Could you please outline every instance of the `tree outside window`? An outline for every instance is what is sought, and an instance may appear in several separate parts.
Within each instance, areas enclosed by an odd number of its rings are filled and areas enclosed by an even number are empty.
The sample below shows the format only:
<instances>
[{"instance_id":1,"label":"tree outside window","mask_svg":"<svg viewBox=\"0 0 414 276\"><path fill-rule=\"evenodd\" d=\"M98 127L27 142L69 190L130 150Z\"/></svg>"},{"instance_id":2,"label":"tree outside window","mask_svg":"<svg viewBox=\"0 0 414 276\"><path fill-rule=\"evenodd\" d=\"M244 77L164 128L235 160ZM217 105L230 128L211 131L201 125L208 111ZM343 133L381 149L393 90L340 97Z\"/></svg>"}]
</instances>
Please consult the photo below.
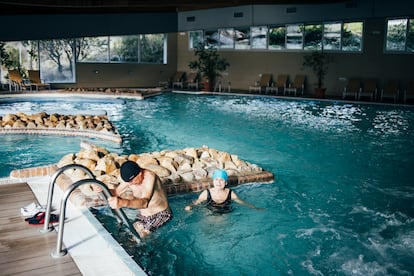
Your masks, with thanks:
<instances>
[{"instance_id":1,"label":"tree outside window","mask_svg":"<svg viewBox=\"0 0 414 276\"><path fill-rule=\"evenodd\" d=\"M109 62L109 36L103 36L101 37L85 37L76 39L76 62Z\"/></svg>"},{"instance_id":2,"label":"tree outside window","mask_svg":"<svg viewBox=\"0 0 414 276\"><path fill-rule=\"evenodd\" d=\"M63 83L74 82L75 80L74 68L75 60L75 39L57 39L55 40L44 40L40 41L39 47L40 51L40 62L41 66L40 69L42 73L42 77L46 82L51 83L57 83L55 82Z\"/></svg>"},{"instance_id":3,"label":"tree outside window","mask_svg":"<svg viewBox=\"0 0 414 276\"><path fill-rule=\"evenodd\" d=\"M407 51L410 52L414 52L414 19L409 19L407 37Z\"/></svg>"},{"instance_id":4,"label":"tree outside window","mask_svg":"<svg viewBox=\"0 0 414 276\"><path fill-rule=\"evenodd\" d=\"M392 20L388 20L387 25L386 47L387 52L388 51L405 51L406 34L407 26L407 19L394 19Z\"/></svg>"},{"instance_id":5,"label":"tree outside window","mask_svg":"<svg viewBox=\"0 0 414 276\"><path fill-rule=\"evenodd\" d=\"M322 48L322 37L323 29L321 24L311 24L309 25L305 25L304 28L304 50L321 50Z\"/></svg>"},{"instance_id":6,"label":"tree outside window","mask_svg":"<svg viewBox=\"0 0 414 276\"><path fill-rule=\"evenodd\" d=\"M281 27L273 27L269 28L268 36L269 38L269 44L268 49L271 50L281 50L285 49L286 29L284 26L279 26Z\"/></svg>"},{"instance_id":7,"label":"tree outside window","mask_svg":"<svg viewBox=\"0 0 414 276\"><path fill-rule=\"evenodd\" d=\"M342 35L342 50L345 51L351 51L358 52L362 51L362 42L363 26L363 22L348 22L343 24Z\"/></svg>"},{"instance_id":8,"label":"tree outside window","mask_svg":"<svg viewBox=\"0 0 414 276\"><path fill-rule=\"evenodd\" d=\"M144 35L140 35L140 62L145 63L163 63L164 55L164 34L146 34Z\"/></svg>"},{"instance_id":9,"label":"tree outside window","mask_svg":"<svg viewBox=\"0 0 414 276\"><path fill-rule=\"evenodd\" d=\"M341 48L341 28L342 24L340 23L326 23L325 25L324 23L323 44L323 49L326 50L340 50Z\"/></svg>"}]
</instances>

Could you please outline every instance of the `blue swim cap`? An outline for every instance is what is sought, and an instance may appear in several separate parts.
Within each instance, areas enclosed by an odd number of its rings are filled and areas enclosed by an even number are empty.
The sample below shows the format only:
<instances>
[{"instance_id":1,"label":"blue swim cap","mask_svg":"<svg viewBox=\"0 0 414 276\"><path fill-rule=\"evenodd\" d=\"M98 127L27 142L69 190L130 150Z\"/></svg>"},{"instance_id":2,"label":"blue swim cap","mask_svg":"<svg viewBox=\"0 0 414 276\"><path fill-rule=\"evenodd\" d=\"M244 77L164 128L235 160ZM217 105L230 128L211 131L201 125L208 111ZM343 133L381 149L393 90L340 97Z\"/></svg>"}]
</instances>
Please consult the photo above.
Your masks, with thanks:
<instances>
[{"instance_id":1,"label":"blue swim cap","mask_svg":"<svg viewBox=\"0 0 414 276\"><path fill-rule=\"evenodd\" d=\"M221 178L225 180L227 183L228 179L227 171L218 169L214 171L212 178L213 180L217 178Z\"/></svg>"}]
</instances>

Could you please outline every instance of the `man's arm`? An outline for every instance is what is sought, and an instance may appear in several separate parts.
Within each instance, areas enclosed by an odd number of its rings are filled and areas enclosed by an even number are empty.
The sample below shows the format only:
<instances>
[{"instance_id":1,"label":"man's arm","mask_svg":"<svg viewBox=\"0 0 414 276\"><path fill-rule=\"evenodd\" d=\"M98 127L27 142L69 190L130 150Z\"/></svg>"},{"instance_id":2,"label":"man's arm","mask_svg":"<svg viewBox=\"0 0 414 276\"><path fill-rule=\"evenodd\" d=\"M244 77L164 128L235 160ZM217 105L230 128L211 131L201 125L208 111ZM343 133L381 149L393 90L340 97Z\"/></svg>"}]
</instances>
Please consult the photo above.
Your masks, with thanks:
<instances>
[{"instance_id":1,"label":"man's arm","mask_svg":"<svg viewBox=\"0 0 414 276\"><path fill-rule=\"evenodd\" d=\"M122 208L122 207L139 209L143 209L147 208L149 203L149 199L147 198L135 198L130 200L117 197L112 197L115 198L117 201L117 203L115 203L117 207L115 208Z\"/></svg>"},{"instance_id":2,"label":"man's arm","mask_svg":"<svg viewBox=\"0 0 414 276\"><path fill-rule=\"evenodd\" d=\"M140 198L135 197L129 200L117 197L117 201L113 203L116 208L120 208L125 207L130 208L143 209L148 208L149 203L154 193L155 187L155 182L157 179L155 173L145 170L143 179L140 189L142 189L142 194ZM122 187L118 187L121 188L116 192L123 191Z\"/></svg>"}]
</instances>

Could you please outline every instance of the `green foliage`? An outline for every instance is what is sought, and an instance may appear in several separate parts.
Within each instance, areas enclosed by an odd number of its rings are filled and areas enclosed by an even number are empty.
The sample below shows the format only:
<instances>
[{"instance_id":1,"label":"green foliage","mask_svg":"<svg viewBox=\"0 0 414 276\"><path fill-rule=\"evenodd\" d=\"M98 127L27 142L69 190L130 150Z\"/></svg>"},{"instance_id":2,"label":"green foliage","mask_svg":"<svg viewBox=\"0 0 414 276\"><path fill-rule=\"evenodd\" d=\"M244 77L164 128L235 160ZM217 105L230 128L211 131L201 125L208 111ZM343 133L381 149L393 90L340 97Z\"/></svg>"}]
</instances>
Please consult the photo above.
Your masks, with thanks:
<instances>
[{"instance_id":1,"label":"green foliage","mask_svg":"<svg viewBox=\"0 0 414 276\"><path fill-rule=\"evenodd\" d=\"M159 34L147 34L145 35L141 35L140 44L140 62L157 63L163 63L163 50L164 36Z\"/></svg>"},{"instance_id":2,"label":"green foliage","mask_svg":"<svg viewBox=\"0 0 414 276\"><path fill-rule=\"evenodd\" d=\"M333 59L327 54L321 51L312 51L312 52L303 56L304 60L303 61L303 66L311 68L314 73L317 77L318 81L317 86L318 84L318 88L322 88L324 79L326 75L328 72L328 67L329 63L333 62Z\"/></svg>"},{"instance_id":3,"label":"green foliage","mask_svg":"<svg viewBox=\"0 0 414 276\"><path fill-rule=\"evenodd\" d=\"M9 68L11 67L13 63L10 58L10 56L6 49L5 42L0 41L0 59L1 65L2 65L7 68Z\"/></svg>"},{"instance_id":4,"label":"green foliage","mask_svg":"<svg viewBox=\"0 0 414 276\"><path fill-rule=\"evenodd\" d=\"M199 44L194 50L194 54L197 58L197 60L189 62L188 66L191 69L196 69L210 82L211 86L214 86L216 79L222 71L226 70L229 65L230 65L225 58L223 58L217 53L217 49L212 47L206 47L205 44Z\"/></svg>"},{"instance_id":5,"label":"green foliage","mask_svg":"<svg viewBox=\"0 0 414 276\"><path fill-rule=\"evenodd\" d=\"M12 48L8 48L6 47L6 43L0 41L0 57L1 65L5 67L7 69L17 69L23 77L27 76L25 68L22 67L19 61L19 53L17 49Z\"/></svg>"},{"instance_id":6,"label":"green foliage","mask_svg":"<svg viewBox=\"0 0 414 276\"><path fill-rule=\"evenodd\" d=\"M269 33L269 44L272 45L284 45L285 43L286 29L282 27L278 27L280 28L273 28Z\"/></svg>"}]
</instances>

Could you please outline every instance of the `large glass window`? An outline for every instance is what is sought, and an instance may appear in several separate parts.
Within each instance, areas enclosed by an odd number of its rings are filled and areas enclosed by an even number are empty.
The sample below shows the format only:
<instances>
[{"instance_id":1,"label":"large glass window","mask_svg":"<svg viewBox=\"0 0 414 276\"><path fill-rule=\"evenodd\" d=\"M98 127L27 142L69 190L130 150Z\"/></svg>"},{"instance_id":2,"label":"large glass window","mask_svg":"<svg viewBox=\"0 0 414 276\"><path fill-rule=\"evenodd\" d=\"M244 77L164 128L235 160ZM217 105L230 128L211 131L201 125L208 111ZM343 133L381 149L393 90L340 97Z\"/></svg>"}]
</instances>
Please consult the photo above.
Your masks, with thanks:
<instances>
[{"instance_id":1,"label":"large glass window","mask_svg":"<svg viewBox=\"0 0 414 276\"><path fill-rule=\"evenodd\" d=\"M219 44L219 34L217 30L208 30L206 31L205 32L205 42L207 47L210 47L217 48Z\"/></svg>"},{"instance_id":2,"label":"large glass window","mask_svg":"<svg viewBox=\"0 0 414 276\"><path fill-rule=\"evenodd\" d=\"M267 37L268 27L266 26L259 26L257 27L251 27L251 48L254 49L266 49L267 47Z\"/></svg>"},{"instance_id":3,"label":"large glass window","mask_svg":"<svg viewBox=\"0 0 414 276\"><path fill-rule=\"evenodd\" d=\"M281 27L273 27L269 28L268 36L269 38L269 47L268 45L269 50L281 50L285 49L286 32L286 28L283 26L279 26Z\"/></svg>"},{"instance_id":4,"label":"large glass window","mask_svg":"<svg viewBox=\"0 0 414 276\"><path fill-rule=\"evenodd\" d=\"M414 19L409 19L408 29L407 36L407 51L412 52L414 52Z\"/></svg>"},{"instance_id":5,"label":"large glass window","mask_svg":"<svg viewBox=\"0 0 414 276\"><path fill-rule=\"evenodd\" d=\"M250 49L250 27L245 27L247 28L239 28L235 29L235 49Z\"/></svg>"},{"instance_id":6,"label":"large glass window","mask_svg":"<svg viewBox=\"0 0 414 276\"><path fill-rule=\"evenodd\" d=\"M189 34L189 48L191 49L198 48L196 47L204 42L203 34L203 31L190 31Z\"/></svg>"},{"instance_id":7,"label":"large glass window","mask_svg":"<svg viewBox=\"0 0 414 276\"><path fill-rule=\"evenodd\" d=\"M5 42L5 50L9 58L9 63L10 61L9 68L20 68L23 74L29 69L39 69L38 56L38 41L15 41L13 42Z\"/></svg>"},{"instance_id":8,"label":"large glass window","mask_svg":"<svg viewBox=\"0 0 414 276\"><path fill-rule=\"evenodd\" d=\"M341 23L325 23L324 25L323 42L323 46L324 50L340 50L341 48Z\"/></svg>"},{"instance_id":9,"label":"large glass window","mask_svg":"<svg viewBox=\"0 0 414 276\"><path fill-rule=\"evenodd\" d=\"M75 61L80 62L112 62L116 63L127 62L158 63L166 63L166 34L146 34L144 35L87 37L72 39L64 39L6 42L3 43L5 52L11 61L7 63L7 69L4 63L1 68L1 79L4 83L8 68L19 68L25 78L28 69L40 70L42 79L46 82L51 83L60 83L75 82Z\"/></svg>"},{"instance_id":10,"label":"large glass window","mask_svg":"<svg viewBox=\"0 0 414 276\"><path fill-rule=\"evenodd\" d=\"M322 38L323 28L321 24L311 24L309 25L305 25L304 30L304 50L320 50L322 47Z\"/></svg>"},{"instance_id":11,"label":"large glass window","mask_svg":"<svg viewBox=\"0 0 414 276\"><path fill-rule=\"evenodd\" d=\"M75 59L74 50L74 46L75 42L74 39L57 39L55 40L44 40L40 41L40 60L42 76L45 82L52 83L60 82L61 83L74 82L75 78L74 69Z\"/></svg>"},{"instance_id":12,"label":"large glass window","mask_svg":"<svg viewBox=\"0 0 414 276\"><path fill-rule=\"evenodd\" d=\"M302 49L303 47L303 25L300 25L296 24L294 25L287 25L286 30L286 48L289 49Z\"/></svg>"},{"instance_id":13,"label":"large glass window","mask_svg":"<svg viewBox=\"0 0 414 276\"><path fill-rule=\"evenodd\" d=\"M222 49L233 49L234 47L234 29L232 28L227 28L225 29L220 29L219 32L219 47Z\"/></svg>"},{"instance_id":14,"label":"large glass window","mask_svg":"<svg viewBox=\"0 0 414 276\"><path fill-rule=\"evenodd\" d=\"M110 36L110 62L138 62L138 35L132 35L128 36Z\"/></svg>"},{"instance_id":15,"label":"large glass window","mask_svg":"<svg viewBox=\"0 0 414 276\"><path fill-rule=\"evenodd\" d=\"M145 63L163 63L164 59L164 34L146 34L144 35L140 35L140 62Z\"/></svg>"},{"instance_id":16,"label":"large glass window","mask_svg":"<svg viewBox=\"0 0 414 276\"><path fill-rule=\"evenodd\" d=\"M362 44L363 26L363 22L349 22L343 24L342 33L342 50L345 51L362 51Z\"/></svg>"},{"instance_id":17,"label":"large glass window","mask_svg":"<svg viewBox=\"0 0 414 276\"><path fill-rule=\"evenodd\" d=\"M388 20L387 25L386 47L387 52L388 51L405 51L407 24L408 20L406 19L391 19L393 20Z\"/></svg>"},{"instance_id":18,"label":"large glass window","mask_svg":"<svg viewBox=\"0 0 414 276\"><path fill-rule=\"evenodd\" d=\"M76 38L76 61L81 62L109 62L109 36L104 36L102 37L92 37Z\"/></svg>"}]
</instances>

